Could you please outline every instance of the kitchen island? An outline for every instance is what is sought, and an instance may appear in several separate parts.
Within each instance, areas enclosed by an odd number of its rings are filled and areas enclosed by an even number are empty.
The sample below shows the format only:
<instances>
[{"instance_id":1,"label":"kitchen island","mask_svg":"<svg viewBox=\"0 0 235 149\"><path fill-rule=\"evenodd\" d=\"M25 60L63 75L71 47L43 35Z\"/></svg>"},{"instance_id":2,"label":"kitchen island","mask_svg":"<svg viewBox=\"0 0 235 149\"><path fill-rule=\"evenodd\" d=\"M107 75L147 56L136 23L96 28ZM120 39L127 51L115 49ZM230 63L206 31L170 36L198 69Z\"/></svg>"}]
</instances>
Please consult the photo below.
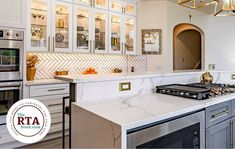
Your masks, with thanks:
<instances>
[{"instance_id":1,"label":"kitchen island","mask_svg":"<svg viewBox=\"0 0 235 149\"><path fill-rule=\"evenodd\" d=\"M179 72L175 73L153 73L127 74L96 76L87 76L83 77L71 76L56 76L57 79L71 82L71 98L73 98L72 111L72 147L93 148L127 148L128 141L127 139L128 133L132 131L154 123L156 124L168 121L175 118L201 111L210 106L214 105L234 99L235 95L234 93L206 100L199 101L191 99L184 98L160 94L154 92L156 86L161 85L179 83L190 83L199 82L202 72ZM232 72L225 72L216 71L212 72L215 82L235 84L231 77ZM131 85L131 87L123 90L120 87L122 83Z\"/></svg>"}]
</instances>

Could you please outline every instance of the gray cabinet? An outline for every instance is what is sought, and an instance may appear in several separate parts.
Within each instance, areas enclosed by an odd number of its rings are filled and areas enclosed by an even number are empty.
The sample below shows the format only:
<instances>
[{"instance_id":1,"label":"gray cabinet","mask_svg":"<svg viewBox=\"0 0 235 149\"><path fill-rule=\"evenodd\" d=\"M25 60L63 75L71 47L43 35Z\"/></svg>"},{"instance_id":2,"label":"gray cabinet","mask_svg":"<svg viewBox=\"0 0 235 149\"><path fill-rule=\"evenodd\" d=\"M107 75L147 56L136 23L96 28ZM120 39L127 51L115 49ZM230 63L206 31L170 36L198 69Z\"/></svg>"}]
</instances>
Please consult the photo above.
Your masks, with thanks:
<instances>
[{"instance_id":1,"label":"gray cabinet","mask_svg":"<svg viewBox=\"0 0 235 149\"><path fill-rule=\"evenodd\" d=\"M231 146L231 120L229 120L231 119L227 120L211 127L207 129L206 130L206 148L230 148Z\"/></svg>"}]
</instances>

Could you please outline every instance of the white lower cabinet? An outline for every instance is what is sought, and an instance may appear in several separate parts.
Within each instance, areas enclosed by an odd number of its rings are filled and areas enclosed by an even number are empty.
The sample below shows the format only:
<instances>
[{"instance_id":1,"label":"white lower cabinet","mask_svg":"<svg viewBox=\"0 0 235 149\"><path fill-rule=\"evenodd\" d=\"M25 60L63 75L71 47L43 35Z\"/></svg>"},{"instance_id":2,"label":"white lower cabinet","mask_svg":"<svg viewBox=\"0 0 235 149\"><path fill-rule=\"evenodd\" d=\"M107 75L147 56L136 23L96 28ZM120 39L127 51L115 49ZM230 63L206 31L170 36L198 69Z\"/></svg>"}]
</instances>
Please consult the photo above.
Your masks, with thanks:
<instances>
[{"instance_id":1,"label":"white lower cabinet","mask_svg":"<svg viewBox=\"0 0 235 149\"><path fill-rule=\"evenodd\" d=\"M30 86L29 88L29 92L30 98L36 99L43 103L48 109L50 113L51 117L51 126L48 135L54 135L52 134L58 133L56 134L60 133L60 135L59 136L62 137L62 125L63 121L62 117L63 105L63 97L68 96L69 94L69 85L67 84L55 84L51 85L42 85ZM66 124L65 125L67 130L69 127L69 117L67 116L65 116L66 121L65 119ZM68 105L68 101L66 101L66 105ZM56 135L55 138L58 137L58 135ZM47 138L48 137L44 138L47 139ZM50 137L51 140L51 136Z\"/></svg>"}]
</instances>

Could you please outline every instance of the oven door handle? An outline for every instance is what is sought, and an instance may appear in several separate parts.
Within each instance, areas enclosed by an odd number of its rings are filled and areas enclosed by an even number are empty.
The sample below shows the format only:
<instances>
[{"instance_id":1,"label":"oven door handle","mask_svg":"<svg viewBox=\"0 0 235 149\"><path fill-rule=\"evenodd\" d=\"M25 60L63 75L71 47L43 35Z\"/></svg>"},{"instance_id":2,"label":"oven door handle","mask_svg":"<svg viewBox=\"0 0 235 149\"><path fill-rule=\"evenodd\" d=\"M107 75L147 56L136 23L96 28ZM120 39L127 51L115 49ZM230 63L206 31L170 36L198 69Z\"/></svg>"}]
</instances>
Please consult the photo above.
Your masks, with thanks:
<instances>
[{"instance_id":1,"label":"oven door handle","mask_svg":"<svg viewBox=\"0 0 235 149\"><path fill-rule=\"evenodd\" d=\"M18 87L2 87L4 88L0 88L0 91L15 90L18 90L20 88Z\"/></svg>"},{"instance_id":2,"label":"oven door handle","mask_svg":"<svg viewBox=\"0 0 235 149\"><path fill-rule=\"evenodd\" d=\"M0 90L1 88L12 87L17 87L18 88L22 86L22 82L9 82L7 83L0 83Z\"/></svg>"}]
</instances>

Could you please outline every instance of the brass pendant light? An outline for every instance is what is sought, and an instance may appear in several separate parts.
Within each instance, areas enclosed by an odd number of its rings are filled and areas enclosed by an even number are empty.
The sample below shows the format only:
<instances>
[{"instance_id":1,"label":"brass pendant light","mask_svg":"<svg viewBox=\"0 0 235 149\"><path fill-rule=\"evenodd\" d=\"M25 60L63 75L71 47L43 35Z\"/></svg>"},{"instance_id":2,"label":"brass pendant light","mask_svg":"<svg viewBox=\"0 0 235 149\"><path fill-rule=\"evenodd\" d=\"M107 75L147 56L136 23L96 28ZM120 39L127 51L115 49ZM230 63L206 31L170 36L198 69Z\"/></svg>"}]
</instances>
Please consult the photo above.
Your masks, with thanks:
<instances>
[{"instance_id":1,"label":"brass pendant light","mask_svg":"<svg viewBox=\"0 0 235 149\"><path fill-rule=\"evenodd\" d=\"M235 0L222 0L222 6L221 10L220 10L213 15L215 16L235 16Z\"/></svg>"},{"instance_id":2,"label":"brass pendant light","mask_svg":"<svg viewBox=\"0 0 235 149\"><path fill-rule=\"evenodd\" d=\"M215 5L217 6L218 1L216 0L178 0L178 4L183 6L186 7L193 9L197 9L211 5Z\"/></svg>"}]
</instances>

